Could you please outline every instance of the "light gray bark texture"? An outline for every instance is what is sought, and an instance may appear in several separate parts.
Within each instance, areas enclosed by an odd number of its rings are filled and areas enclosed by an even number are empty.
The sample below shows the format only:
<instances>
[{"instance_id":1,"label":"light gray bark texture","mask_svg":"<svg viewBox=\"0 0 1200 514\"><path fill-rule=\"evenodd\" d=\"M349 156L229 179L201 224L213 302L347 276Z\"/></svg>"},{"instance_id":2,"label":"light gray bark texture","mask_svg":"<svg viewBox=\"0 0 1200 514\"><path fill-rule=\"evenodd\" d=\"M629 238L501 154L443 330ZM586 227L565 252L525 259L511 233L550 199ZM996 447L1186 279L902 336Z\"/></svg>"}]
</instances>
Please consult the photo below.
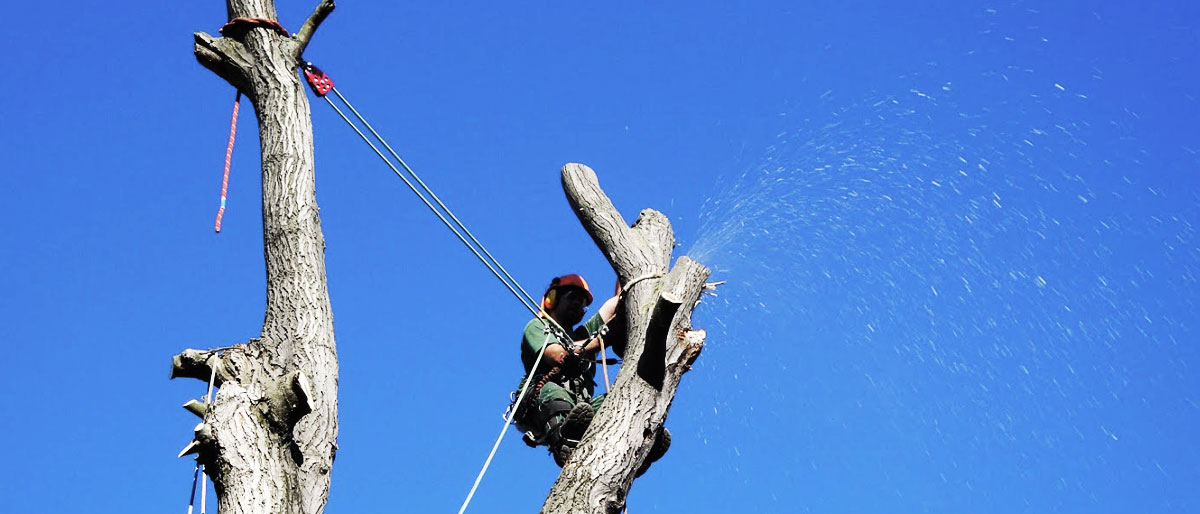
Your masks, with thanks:
<instances>
[{"instance_id":1,"label":"light gray bark texture","mask_svg":"<svg viewBox=\"0 0 1200 514\"><path fill-rule=\"evenodd\" d=\"M213 404L206 409L190 409L204 419L196 428L194 442L185 451L195 453L216 486L219 513L226 514L273 513L315 514L325 510L337 437L337 359L332 314L325 276L324 243L315 194L313 142L308 100L296 71L301 53L319 24L333 8L332 0L324 0L295 37L286 37L267 28L252 28L239 37L216 37L196 32L194 53L199 62L239 89L255 106L261 145L263 230L267 285L265 318L260 336L222 351L187 350L174 357L172 377L190 377L207 381L215 366L217 392ZM273 0L227 0L228 17L277 19Z\"/></svg>"},{"instance_id":2,"label":"light gray bark texture","mask_svg":"<svg viewBox=\"0 0 1200 514\"><path fill-rule=\"evenodd\" d=\"M582 224L612 265L622 284L634 283L624 293L623 309L629 326L624 361L606 401L553 486L541 512L546 513L620 513L637 471L650 450L656 429L663 425L681 377L700 354L704 341L704 331L691 329L690 317L711 271L684 255L669 269L674 239L669 221L663 214L649 209L642 211L632 227L626 223L599 186L595 173L585 165L572 163L562 168L562 181L567 198Z\"/></svg>"}]
</instances>

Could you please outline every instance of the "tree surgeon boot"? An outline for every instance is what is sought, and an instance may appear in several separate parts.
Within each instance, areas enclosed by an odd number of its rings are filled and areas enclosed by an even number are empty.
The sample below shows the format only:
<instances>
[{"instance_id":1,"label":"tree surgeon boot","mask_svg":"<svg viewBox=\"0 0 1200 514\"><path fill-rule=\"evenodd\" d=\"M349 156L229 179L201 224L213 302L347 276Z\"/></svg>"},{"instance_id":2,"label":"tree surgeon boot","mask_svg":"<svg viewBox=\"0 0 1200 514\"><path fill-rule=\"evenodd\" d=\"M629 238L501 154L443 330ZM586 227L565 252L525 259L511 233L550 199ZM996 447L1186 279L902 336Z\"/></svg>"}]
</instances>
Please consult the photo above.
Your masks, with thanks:
<instances>
[{"instance_id":1,"label":"tree surgeon boot","mask_svg":"<svg viewBox=\"0 0 1200 514\"><path fill-rule=\"evenodd\" d=\"M656 433L654 442L645 460L636 472L635 477L639 477L647 471L652 463L662 458L670 447L671 443L671 433L664 427L660 427Z\"/></svg>"},{"instance_id":2,"label":"tree surgeon boot","mask_svg":"<svg viewBox=\"0 0 1200 514\"><path fill-rule=\"evenodd\" d=\"M588 402L579 402L571 409L557 428L558 434L557 440L550 449L555 461L559 466L563 466L572 453L594 417L594 410Z\"/></svg>"}]
</instances>

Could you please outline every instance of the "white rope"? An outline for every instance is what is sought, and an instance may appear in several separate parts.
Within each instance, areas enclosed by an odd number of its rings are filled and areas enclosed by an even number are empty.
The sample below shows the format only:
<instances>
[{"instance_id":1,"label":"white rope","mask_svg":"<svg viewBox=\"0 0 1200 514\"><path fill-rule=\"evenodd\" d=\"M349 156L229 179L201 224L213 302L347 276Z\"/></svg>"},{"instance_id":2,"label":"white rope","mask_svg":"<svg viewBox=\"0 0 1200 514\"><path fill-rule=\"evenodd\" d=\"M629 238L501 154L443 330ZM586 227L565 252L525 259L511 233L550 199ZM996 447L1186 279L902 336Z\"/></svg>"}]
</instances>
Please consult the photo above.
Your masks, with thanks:
<instances>
[{"instance_id":1,"label":"white rope","mask_svg":"<svg viewBox=\"0 0 1200 514\"><path fill-rule=\"evenodd\" d=\"M200 514L205 514L208 509L209 491L209 479L200 479L200 471L205 467L198 461L196 463L196 471L192 476L192 501L187 503L187 514L192 514L192 509L196 507L196 483L199 478L200 481ZM212 386L217 382L217 362L218 364L217 355L221 354L220 348L208 359L213 362L209 366L212 371L209 376L209 392L204 394L204 405L208 406L212 404Z\"/></svg>"},{"instance_id":2,"label":"white rope","mask_svg":"<svg viewBox=\"0 0 1200 514\"><path fill-rule=\"evenodd\" d=\"M650 274L642 275L630 281L622 287L622 292L627 291L635 285L643 280L655 278L660 278L664 276L662 273L652 273Z\"/></svg>"},{"instance_id":3,"label":"white rope","mask_svg":"<svg viewBox=\"0 0 1200 514\"><path fill-rule=\"evenodd\" d=\"M187 514L193 514L194 508L197 482L200 481L201 487L201 513L204 514L206 510L206 480L201 481L201 472L203 467L198 460L194 468L193 480ZM212 351L215 353L208 359L213 361L210 367L211 371L204 402L205 406L211 405L214 386L215 382L217 357L220 351L233 348L233 346L219 348Z\"/></svg>"},{"instance_id":4,"label":"white rope","mask_svg":"<svg viewBox=\"0 0 1200 514\"><path fill-rule=\"evenodd\" d=\"M201 482L201 507L200 514L206 514L206 487L207 481L206 479Z\"/></svg>"},{"instance_id":5,"label":"white rope","mask_svg":"<svg viewBox=\"0 0 1200 514\"><path fill-rule=\"evenodd\" d=\"M205 399L205 405L211 405L217 367L217 362L216 358L219 354L219 352L209 359L215 361L210 366L211 370L210 379L208 383L207 391Z\"/></svg>"},{"instance_id":6,"label":"white rope","mask_svg":"<svg viewBox=\"0 0 1200 514\"><path fill-rule=\"evenodd\" d=\"M200 465L197 461L194 471L193 483L191 488L191 492L190 499L188 507L187 514L192 514L194 506L196 489L197 481L199 477Z\"/></svg>"},{"instance_id":7,"label":"white rope","mask_svg":"<svg viewBox=\"0 0 1200 514\"><path fill-rule=\"evenodd\" d=\"M211 372L204 404L208 406L211 404L216 375L219 352L218 350L210 359L213 362L210 364ZM206 493L207 479L201 480L201 505L200 514L206 514L206 501L207 495ZM197 472L201 469L203 465L197 464ZM190 514L192 506L189 506L189 514Z\"/></svg>"},{"instance_id":8,"label":"white rope","mask_svg":"<svg viewBox=\"0 0 1200 514\"><path fill-rule=\"evenodd\" d=\"M521 390L516 399L512 412L506 417L505 422L483 466L473 484L466 498L460 508L457 514L463 514L467 508L475 493L483 477L487 471L509 426L515 417L523 401L546 349L550 336L547 332L546 338L523 385Z\"/></svg>"}]
</instances>

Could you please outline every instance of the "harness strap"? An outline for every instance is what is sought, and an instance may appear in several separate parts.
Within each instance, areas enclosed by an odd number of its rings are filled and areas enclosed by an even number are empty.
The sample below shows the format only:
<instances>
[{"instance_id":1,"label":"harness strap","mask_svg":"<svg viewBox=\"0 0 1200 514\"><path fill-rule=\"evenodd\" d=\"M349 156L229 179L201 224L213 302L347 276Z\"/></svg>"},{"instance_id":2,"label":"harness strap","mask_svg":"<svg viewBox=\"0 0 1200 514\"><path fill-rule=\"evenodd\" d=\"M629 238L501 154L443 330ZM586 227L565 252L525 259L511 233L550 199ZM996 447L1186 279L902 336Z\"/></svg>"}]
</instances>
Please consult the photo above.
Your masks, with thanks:
<instances>
[{"instance_id":1,"label":"harness strap","mask_svg":"<svg viewBox=\"0 0 1200 514\"><path fill-rule=\"evenodd\" d=\"M521 409L527 414L531 412L536 406L539 395L544 386L555 378L562 372L559 366L555 366L541 376L532 390L532 394L527 397Z\"/></svg>"}]
</instances>

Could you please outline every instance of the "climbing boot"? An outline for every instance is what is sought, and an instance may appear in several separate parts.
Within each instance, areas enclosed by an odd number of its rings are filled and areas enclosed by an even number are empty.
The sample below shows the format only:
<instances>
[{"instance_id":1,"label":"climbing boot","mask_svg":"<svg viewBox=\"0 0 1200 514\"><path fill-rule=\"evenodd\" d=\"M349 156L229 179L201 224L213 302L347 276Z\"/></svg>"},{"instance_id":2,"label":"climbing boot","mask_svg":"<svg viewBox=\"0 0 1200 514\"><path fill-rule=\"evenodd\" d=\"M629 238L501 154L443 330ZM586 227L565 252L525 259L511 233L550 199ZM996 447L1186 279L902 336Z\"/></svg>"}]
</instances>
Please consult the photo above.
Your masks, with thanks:
<instances>
[{"instance_id":1,"label":"climbing boot","mask_svg":"<svg viewBox=\"0 0 1200 514\"><path fill-rule=\"evenodd\" d=\"M579 402L567 414L560 428L560 438L570 440L577 441L581 439L584 433L594 417L594 411L591 405L586 402Z\"/></svg>"},{"instance_id":2,"label":"climbing boot","mask_svg":"<svg viewBox=\"0 0 1200 514\"><path fill-rule=\"evenodd\" d=\"M575 443L567 441L563 441L551 449L551 454L555 462L560 468L563 467L572 454L575 448Z\"/></svg>"},{"instance_id":3,"label":"climbing boot","mask_svg":"<svg viewBox=\"0 0 1200 514\"><path fill-rule=\"evenodd\" d=\"M670 447L671 443L671 434L665 427L661 427L656 433L654 442L645 460L637 471L634 477L639 477L647 471L652 463L662 458Z\"/></svg>"},{"instance_id":4,"label":"climbing boot","mask_svg":"<svg viewBox=\"0 0 1200 514\"><path fill-rule=\"evenodd\" d=\"M556 464L562 467L570 457L594 416L594 411L590 404L585 402L579 402L569 411L557 427L557 436L550 445L550 452Z\"/></svg>"}]
</instances>

